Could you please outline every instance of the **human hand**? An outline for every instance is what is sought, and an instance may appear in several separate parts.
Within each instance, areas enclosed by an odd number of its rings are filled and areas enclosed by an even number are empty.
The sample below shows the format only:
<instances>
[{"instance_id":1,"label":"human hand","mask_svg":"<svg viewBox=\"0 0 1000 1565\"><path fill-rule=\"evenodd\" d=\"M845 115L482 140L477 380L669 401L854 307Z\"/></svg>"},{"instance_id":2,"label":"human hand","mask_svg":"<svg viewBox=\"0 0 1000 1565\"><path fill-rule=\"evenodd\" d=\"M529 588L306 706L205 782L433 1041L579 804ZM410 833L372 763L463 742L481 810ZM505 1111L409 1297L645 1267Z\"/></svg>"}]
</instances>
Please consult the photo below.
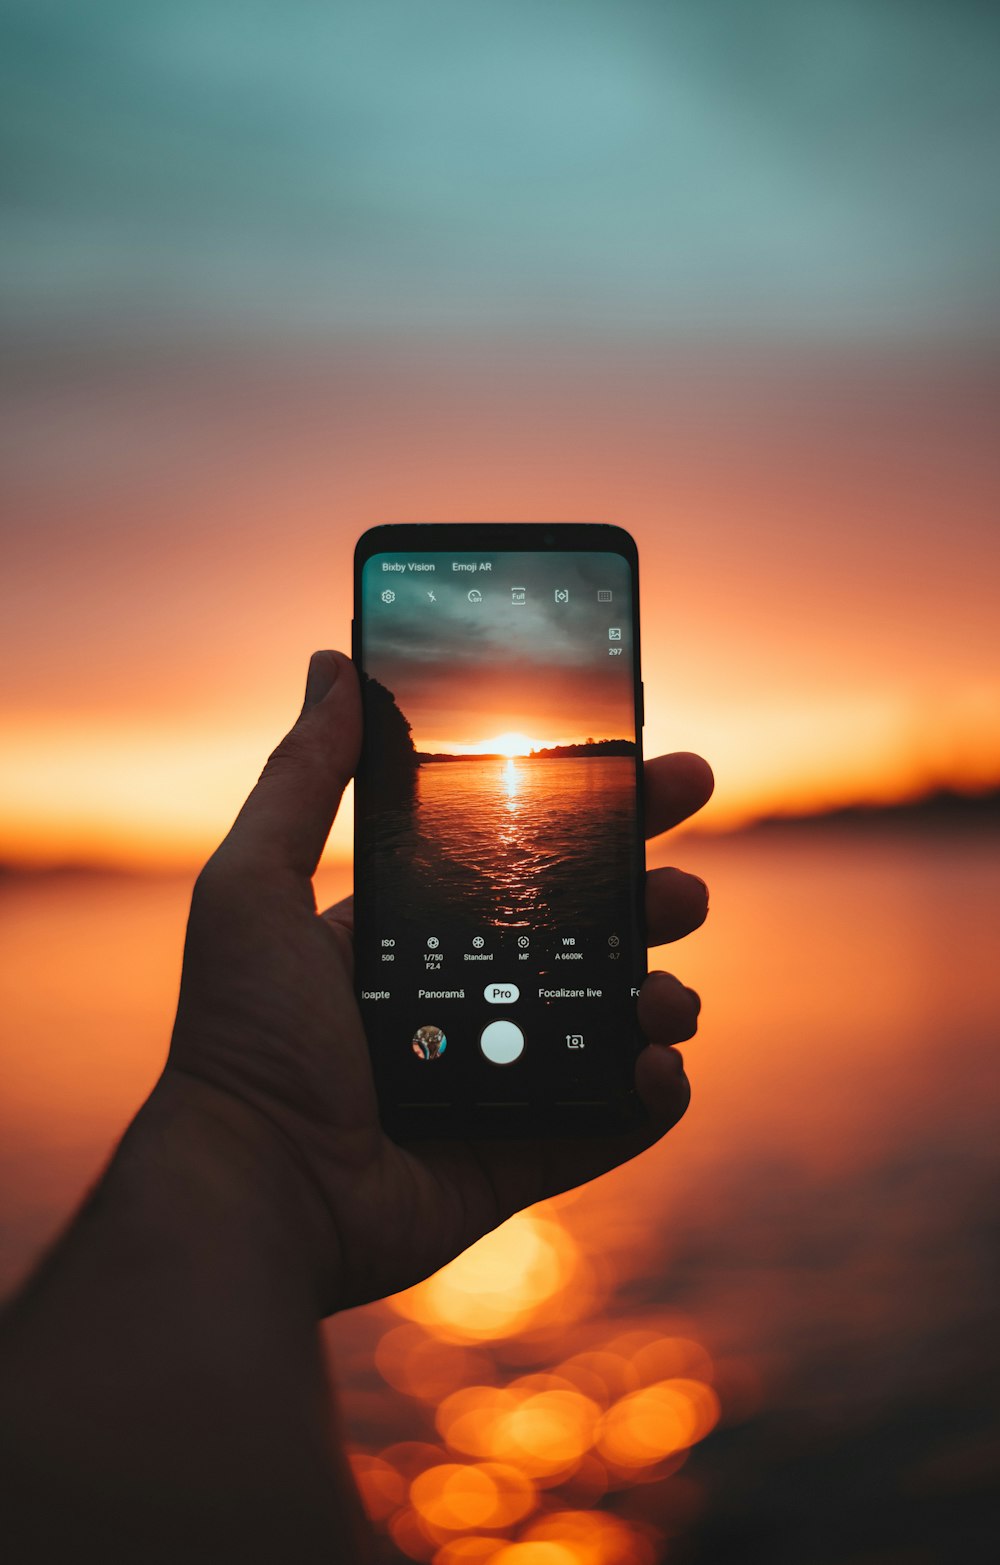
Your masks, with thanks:
<instances>
[{"instance_id":1,"label":"human hand","mask_svg":"<svg viewBox=\"0 0 1000 1565\"><path fill-rule=\"evenodd\" d=\"M610 1138L394 1144L381 1129L362 1022L354 996L350 899L318 914L311 881L346 784L355 770L362 736L360 696L354 667L344 655L321 651L311 661L303 713L274 753L226 839L201 872L192 898L177 1018L163 1084L173 1100L225 1118L253 1146L260 1174L246 1200L268 1202L268 1217L302 1226L319 1314L388 1295L425 1277L517 1210L608 1171L656 1142L683 1115L691 1094L676 1045L694 1035L700 1003L696 994L666 973L651 973L640 991L637 1016L648 1044L636 1061L636 1087L649 1115L647 1128ZM712 793L712 772L698 756L662 756L646 765L647 835L658 835L698 810ZM679 938L704 922L708 894L702 882L673 868L647 874L646 903L650 940L656 945ZM220 1137L220 1159L233 1138Z\"/></svg>"}]
</instances>

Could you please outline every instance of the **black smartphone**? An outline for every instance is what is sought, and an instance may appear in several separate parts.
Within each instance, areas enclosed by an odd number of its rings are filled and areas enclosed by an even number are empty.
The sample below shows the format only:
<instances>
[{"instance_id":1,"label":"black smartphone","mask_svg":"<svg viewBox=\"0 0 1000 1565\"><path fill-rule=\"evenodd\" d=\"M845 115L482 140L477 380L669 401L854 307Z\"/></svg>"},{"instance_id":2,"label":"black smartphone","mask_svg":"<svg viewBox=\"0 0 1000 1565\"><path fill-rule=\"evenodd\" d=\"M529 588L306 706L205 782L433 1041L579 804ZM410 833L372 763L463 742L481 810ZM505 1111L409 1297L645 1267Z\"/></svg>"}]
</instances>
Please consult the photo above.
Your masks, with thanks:
<instances>
[{"instance_id":1,"label":"black smartphone","mask_svg":"<svg viewBox=\"0 0 1000 1565\"><path fill-rule=\"evenodd\" d=\"M355 919L358 992L385 1129L396 1138L591 1135L618 1131L643 1121L632 1078L639 1046L635 999L646 970L637 550L627 532L611 525L410 524L377 527L365 533L356 548L354 650L363 692L364 744L355 797Z\"/></svg>"}]
</instances>

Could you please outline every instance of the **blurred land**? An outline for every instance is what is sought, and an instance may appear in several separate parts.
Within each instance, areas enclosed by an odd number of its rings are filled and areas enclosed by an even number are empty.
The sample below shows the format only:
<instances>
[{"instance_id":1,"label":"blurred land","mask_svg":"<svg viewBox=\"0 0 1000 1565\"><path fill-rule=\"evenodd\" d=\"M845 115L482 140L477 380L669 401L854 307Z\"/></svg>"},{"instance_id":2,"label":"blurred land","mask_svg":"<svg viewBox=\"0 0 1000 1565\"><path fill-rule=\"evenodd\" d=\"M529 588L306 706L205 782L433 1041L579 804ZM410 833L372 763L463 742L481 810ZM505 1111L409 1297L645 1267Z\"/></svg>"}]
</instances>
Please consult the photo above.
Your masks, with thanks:
<instances>
[{"instance_id":1,"label":"blurred land","mask_svg":"<svg viewBox=\"0 0 1000 1565\"><path fill-rule=\"evenodd\" d=\"M694 827L680 830L702 841L757 836L763 837L826 830L835 834L895 830L966 832L992 831L1000 826L1000 785L976 793L943 787L913 799L882 803L856 803L811 813L788 813L768 815L733 829L700 828L696 820ZM165 879L187 878L197 865L180 866L166 870L139 868L80 858L42 864L21 862L13 857L0 860L0 883L24 878L109 876L114 878ZM628 740L613 740L592 744L564 746L533 753L535 758L572 758L627 754L635 748ZM508 759L504 755L478 756L417 752L417 761L427 763Z\"/></svg>"},{"instance_id":2,"label":"blurred land","mask_svg":"<svg viewBox=\"0 0 1000 1565\"><path fill-rule=\"evenodd\" d=\"M806 827L860 828L882 830L900 827L963 829L984 829L1000 825L1000 785L975 793L943 787L915 798L890 803L856 803L814 813L771 814L740 828L740 832L769 832Z\"/></svg>"},{"instance_id":3,"label":"blurred land","mask_svg":"<svg viewBox=\"0 0 1000 1565\"><path fill-rule=\"evenodd\" d=\"M575 759L633 755L635 750L635 741L623 739L609 739L598 741L590 740L580 743L534 749L516 759L529 761L535 759ZM505 752L479 753L422 752L418 751L415 757L420 764L457 761L506 760L510 758Z\"/></svg>"}]
</instances>

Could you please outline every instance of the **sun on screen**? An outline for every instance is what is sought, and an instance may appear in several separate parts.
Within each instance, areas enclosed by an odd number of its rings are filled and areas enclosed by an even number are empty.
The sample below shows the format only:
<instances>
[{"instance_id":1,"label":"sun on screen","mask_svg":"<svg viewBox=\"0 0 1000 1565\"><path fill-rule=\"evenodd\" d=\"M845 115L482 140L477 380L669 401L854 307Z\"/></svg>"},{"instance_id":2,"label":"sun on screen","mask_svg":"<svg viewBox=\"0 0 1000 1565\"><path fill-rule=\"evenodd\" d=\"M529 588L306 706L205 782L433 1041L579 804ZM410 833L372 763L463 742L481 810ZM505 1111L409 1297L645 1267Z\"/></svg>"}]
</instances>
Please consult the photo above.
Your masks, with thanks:
<instances>
[{"instance_id":1,"label":"sun on screen","mask_svg":"<svg viewBox=\"0 0 1000 1565\"><path fill-rule=\"evenodd\" d=\"M490 739L485 740L474 748L479 753L489 755L501 755L511 758L531 755L532 750L544 747L544 741L537 740L519 732L508 731Z\"/></svg>"}]
</instances>

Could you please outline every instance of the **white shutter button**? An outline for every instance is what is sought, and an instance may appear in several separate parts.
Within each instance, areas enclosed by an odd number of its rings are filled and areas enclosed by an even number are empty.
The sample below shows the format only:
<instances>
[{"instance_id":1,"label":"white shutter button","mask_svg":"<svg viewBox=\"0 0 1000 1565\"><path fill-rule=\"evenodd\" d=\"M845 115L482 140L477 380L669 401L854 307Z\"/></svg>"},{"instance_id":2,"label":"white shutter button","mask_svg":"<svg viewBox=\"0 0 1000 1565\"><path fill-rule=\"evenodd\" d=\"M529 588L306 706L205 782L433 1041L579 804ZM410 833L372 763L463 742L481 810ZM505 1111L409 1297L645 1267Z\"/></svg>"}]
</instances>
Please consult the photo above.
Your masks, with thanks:
<instances>
[{"instance_id":1,"label":"white shutter button","mask_svg":"<svg viewBox=\"0 0 1000 1565\"><path fill-rule=\"evenodd\" d=\"M520 1028L509 1020L500 1020L489 1023L484 1029L480 1038L480 1046L485 1057L491 1062L498 1065L505 1065L513 1062L522 1054L524 1047L524 1036Z\"/></svg>"}]
</instances>

